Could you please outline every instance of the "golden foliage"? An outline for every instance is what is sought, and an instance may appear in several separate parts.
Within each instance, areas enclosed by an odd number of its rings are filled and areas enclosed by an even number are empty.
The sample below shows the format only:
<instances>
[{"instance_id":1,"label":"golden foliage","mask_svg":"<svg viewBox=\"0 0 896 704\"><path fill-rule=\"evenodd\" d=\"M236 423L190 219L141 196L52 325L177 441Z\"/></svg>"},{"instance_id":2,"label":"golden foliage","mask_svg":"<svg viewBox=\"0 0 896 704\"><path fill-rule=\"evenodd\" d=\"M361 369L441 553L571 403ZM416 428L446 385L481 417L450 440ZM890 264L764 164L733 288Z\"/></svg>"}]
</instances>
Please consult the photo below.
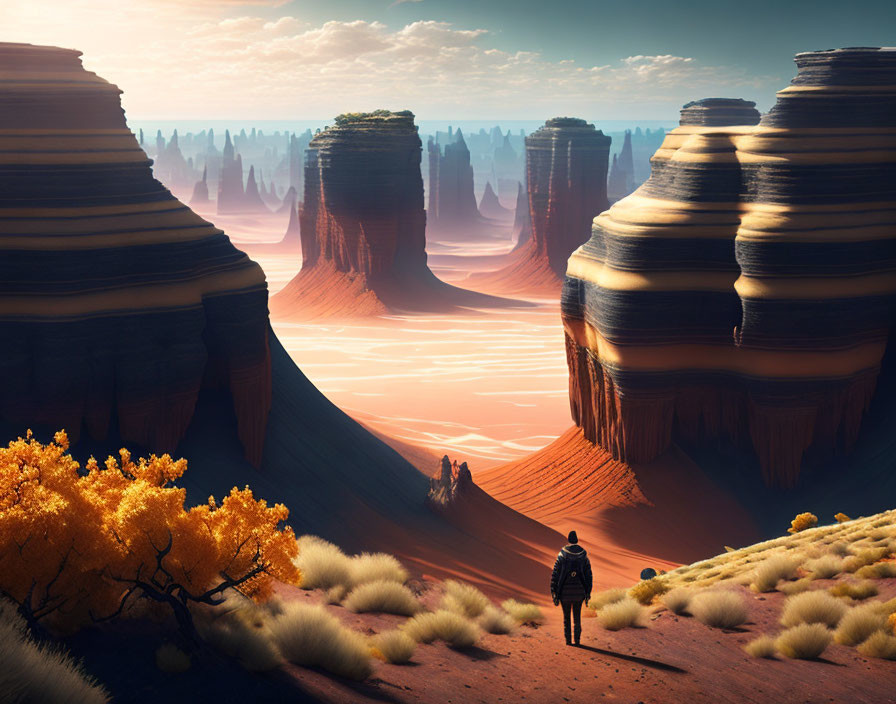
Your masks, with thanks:
<instances>
[{"instance_id":1,"label":"golden foliage","mask_svg":"<svg viewBox=\"0 0 896 704\"><path fill-rule=\"evenodd\" d=\"M187 470L187 462L166 455L133 461L127 449L120 450L120 460L109 457L101 467L92 457L83 468L68 454L68 439L64 432L57 433L53 442L43 445L29 434L0 449L0 591L20 605L21 612L34 622L45 619L59 629L75 629L93 619L115 616L132 596L143 596L172 608L182 629L193 628L187 605L192 602L217 603L227 585L261 601L269 595L274 578L296 584L300 573L293 563L298 549L292 529L279 527L289 514L285 506L254 499L250 488L234 489L218 504L212 496L206 504L185 509L186 490L170 485Z\"/></svg>"},{"instance_id":2,"label":"golden foliage","mask_svg":"<svg viewBox=\"0 0 896 704\"><path fill-rule=\"evenodd\" d=\"M797 515L791 523L791 526L788 530L789 533L797 533L807 529L817 526L818 522L817 516L809 512L805 512Z\"/></svg>"},{"instance_id":3,"label":"golden foliage","mask_svg":"<svg viewBox=\"0 0 896 704\"><path fill-rule=\"evenodd\" d=\"M652 578L640 582L629 589L628 595L643 605L650 605L656 596L661 596L671 589L661 578L657 577Z\"/></svg>"},{"instance_id":4,"label":"golden foliage","mask_svg":"<svg viewBox=\"0 0 896 704\"><path fill-rule=\"evenodd\" d=\"M838 512L834 517L838 523L843 523L852 519L842 512Z\"/></svg>"}]
</instances>

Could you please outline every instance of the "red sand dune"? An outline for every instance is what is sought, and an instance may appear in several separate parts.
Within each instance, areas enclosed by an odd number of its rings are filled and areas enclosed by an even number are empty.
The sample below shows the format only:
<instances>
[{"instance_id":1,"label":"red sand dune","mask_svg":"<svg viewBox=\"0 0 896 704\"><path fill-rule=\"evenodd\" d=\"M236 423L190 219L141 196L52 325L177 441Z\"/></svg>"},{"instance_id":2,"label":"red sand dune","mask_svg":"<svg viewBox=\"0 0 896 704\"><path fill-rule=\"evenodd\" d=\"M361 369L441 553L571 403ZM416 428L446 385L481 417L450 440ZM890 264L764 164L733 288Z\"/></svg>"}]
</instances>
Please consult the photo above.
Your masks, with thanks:
<instances>
[{"instance_id":1,"label":"red sand dune","mask_svg":"<svg viewBox=\"0 0 896 704\"><path fill-rule=\"evenodd\" d=\"M521 460L473 475L477 484L502 503L562 533L574 528L589 551L600 588L632 585L643 567L666 568L723 552L724 545L740 546L760 540L760 534L749 514L733 498L718 487L684 454L674 449L650 463L632 466L612 459L609 453L585 440L579 428L572 428L548 447Z\"/></svg>"}]
</instances>

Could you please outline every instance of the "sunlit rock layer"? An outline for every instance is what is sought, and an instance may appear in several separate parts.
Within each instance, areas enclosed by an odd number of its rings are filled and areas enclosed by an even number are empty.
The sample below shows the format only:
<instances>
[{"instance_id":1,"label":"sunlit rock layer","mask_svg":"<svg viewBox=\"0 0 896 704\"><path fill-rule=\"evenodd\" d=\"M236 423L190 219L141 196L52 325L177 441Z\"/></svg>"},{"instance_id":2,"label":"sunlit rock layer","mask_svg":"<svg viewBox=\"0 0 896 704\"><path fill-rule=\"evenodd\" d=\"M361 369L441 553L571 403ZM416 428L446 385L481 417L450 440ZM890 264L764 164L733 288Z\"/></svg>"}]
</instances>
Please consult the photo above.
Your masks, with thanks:
<instances>
[{"instance_id":1,"label":"sunlit rock layer","mask_svg":"<svg viewBox=\"0 0 896 704\"><path fill-rule=\"evenodd\" d=\"M768 484L794 486L805 457L847 451L854 442L872 396L893 319L896 274L896 51L858 48L797 54L798 75L760 122L751 102L713 99L686 105L681 126L670 133L652 160L652 176L640 189L595 219L591 239L570 257L563 299L573 417L589 439L629 462L646 461L665 451L676 436L695 444L728 439L756 454Z\"/></svg>"},{"instance_id":2,"label":"sunlit rock layer","mask_svg":"<svg viewBox=\"0 0 896 704\"><path fill-rule=\"evenodd\" d=\"M123 440L156 451L172 451L189 425L201 387L223 387L229 390L246 454L256 464L260 461L270 398L270 367L268 345L267 290L262 271L221 232L174 198L152 175L149 160L126 125L117 87L82 68L79 51L19 44L0 44L0 333L0 415L24 429L33 424L65 429L76 439L83 429L100 440L114 427Z\"/></svg>"}]
</instances>

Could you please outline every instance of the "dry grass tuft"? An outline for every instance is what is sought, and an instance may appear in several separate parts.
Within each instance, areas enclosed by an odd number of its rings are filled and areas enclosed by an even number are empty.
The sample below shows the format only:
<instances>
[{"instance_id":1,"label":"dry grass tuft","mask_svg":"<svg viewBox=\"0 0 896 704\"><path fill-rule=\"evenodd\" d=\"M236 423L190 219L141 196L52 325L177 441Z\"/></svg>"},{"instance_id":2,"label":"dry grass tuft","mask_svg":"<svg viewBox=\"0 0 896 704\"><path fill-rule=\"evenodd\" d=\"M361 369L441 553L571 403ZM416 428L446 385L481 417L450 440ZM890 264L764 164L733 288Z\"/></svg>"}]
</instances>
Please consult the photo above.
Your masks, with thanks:
<instances>
[{"instance_id":1,"label":"dry grass tuft","mask_svg":"<svg viewBox=\"0 0 896 704\"><path fill-rule=\"evenodd\" d=\"M351 679L362 680L369 676L372 670L368 648L363 636L343 626L339 619L327 612L322 606L292 603L285 605L282 613L272 620L270 628L275 642L285 658L295 664L319 667L334 674Z\"/></svg>"},{"instance_id":2,"label":"dry grass tuft","mask_svg":"<svg viewBox=\"0 0 896 704\"><path fill-rule=\"evenodd\" d=\"M751 585L751 590L762 593L773 591L781 580L793 578L801 562L793 557L782 555L776 555L766 559L755 568Z\"/></svg>"},{"instance_id":3,"label":"dry grass tuft","mask_svg":"<svg viewBox=\"0 0 896 704\"><path fill-rule=\"evenodd\" d=\"M661 603L669 610L674 613L680 615L686 613L692 598L692 591L683 587L677 587L664 594L660 599Z\"/></svg>"},{"instance_id":4,"label":"dry grass tuft","mask_svg":"<svg viewBox=\"0 0 896 704\"><path fill-rule=\"evenodd\" d=\"M744 650L753 657L758 658L774 658L777 652L775 642L775 638L767 635L762 635L751 641L744 646Z\"/></svg>"},{"instance_id":5,"label":"dry grass tuft","mask_svg":"<svg viewBox=\"0 0 896 704\"><path fill-rule=\"evenodd\" d=\"M831 642L832 636L830 631L823 625L819 623L808 624L803 623L786 630L779 635L775 642L776 649L784 656L794 659L814 659L819 657Z\"/></svg>"},{"instance_id":6,"label":"dry grass tuft","mask_svg":"<svg viewBox=\"0 0 896 704\"><path fill-rule=\"evenodd\" d=\"M156 665L160 671L173 674L185 672L190 669L191 663L190 656L185 652L172 643L165 643L158 648L155 653L155 659Z\"/></svg>"},{"instance_id":7,"label":"dry grass tuft","mask_svg":"<svg viewBox=\"0 0 896 704\"><path fill-rule=\"evenodd\" d=\"M408 572L394 556L383 553L363 553L352 558L349 565L350 577L350 585L355 586L374 582L385 581L403 584L408 580Z\"/></svg>"},{"instance_id":8,"label":"dry grass tuft","mask_svg":"<svg viewBox=\"0 0 896 704\"><path fill-rule=\"evenodd\" d=\"M0 600L0 701L12 704L26 704L32 702L65 702L69 704L104 704L110 700L107 692L83 671L82 667L64 651L39 645L31 638L24 621L16 614L16 607L8 602Z\"/></svg>"},{"instance_id":9,"label":"dry grass tuft","mask_svg":"<svg viewBox=\"0 0 896 704\"><path fill-rule=\"evenodd\" d=\"M858 646L857 650L861 654L867 657L879 658L890 660L896 660L896 637L883 631L879 631L874 633Z\"/></svg>"},{"instance_id":10,"label":"dry grass tuft","mask_svg":"<svg viewBox=\"0 0 896 704\"><path fill-rule=\"evenodd\" d=\"M418 614L400 626L404 633L414 640L421 643L430 643L436 640L441 640L455 648L470 648L478 642L480 635L479 629L471 622L458 613L445 610L439 610L435 612Z\"/></svg>"},{"instance_id":11,"label":"dry grass tuft","mask_svg":"<svg viewBox=\"0 0 896 704\"><path fill-rule=\"evenodd\" d=\"M625 599L606 605L595 614L599 624L606 630L614 631L629 627L641 627L645 625L645 609L639 602L631 598L623 598Z\"/></svg>"},{"instance_id":12,"label":"dry grass tuft","mask_svg":"<svg viewBox=\"0 0 896 704\"><path fill-rule=\"evenodd\" d=\"M411 591L403 585L395 582L380 580L362 584L354 589L344 600L343 605L346 609L355 613L387 613L408 616L412 616L421 610L421 606Z\"/></svg>"},{"instance_id":13,"label":"dry grass tuft","mask_svg":"<svg viewBox=\"0 0 896 704\"><path fill-rule=\"evenodd\" d=\"M378 634L372 638L372 654L379 659L392 664L404 664L410 661L416 647L416 642L405 633L399 630L390 630Z\"/></svg>"},{"instance_id":14,"label":"dry grass tuft","mask_svg":"<svg viewBox=\"0 0 896 704\"><path fill-rule=\"evenodd\" d=\"M740 594L732 591L718 589L698 593L691 601L689 609L690 613L701 622L709 626L719 628L733 628L742 624L747 620L748 612L746 602Z\"/></svg>"},{"instance_id":15,"label":"dry grass tuft","mask_svg":"<svg viewBox=\"0 0 896 704\"><path fill-rule=\"evenodd\" d=\"M821 623L831 628L835 628L848 609L844 603L825 591L817 590L794 595L788 598L785 603L780 622L785 626L795 626L799 624L808 624Z\"/></svg>"},{"instance_id":16,"label":"dry grass tuft","mask_svg":"<svg viewBox=\"0 0 896 704\"><path fill-rule=\"evenodd\" d=\"M340 584L330 588L326 591L325 600L327 604L334 605L341 604L348 591L345 585Z\"/></svg>"},{"instance_id":17,"label":"dry grass tuft","mask_svg":"<svg viewBox=\"0 0 896 704\"><path fill-rule=\"evenodd\" d=\"M228 613L208 622L198 620L196 625L203 639L216 649L228 656L237 659L243 668L251 672L263 672L275 669L283 663L283 659L275 643L270 627L270 622L274 615L282 612L282 605L275 602L269 610L262 609L249 602L237 606Z\"/></svg>"},{"instance_id":18,"label":"dry grass tuft","mask_svg":"<svg viewBox=\"0 0 896 704\"><path fill-rule=\"evenodd\" d=\"M804 563L803 568L808 571L813 579L829 579L834 577L843 571L843 559L835 555L829 554L815 559L808 560Z\"/></svg>"},{"instance_id":19,"label":"dry grass tuft","mask_svg":"<svg viewBox=\"0 0 896 704\"><path fill-rule=\"evenodd\" d=\"M453 580L448 580L443 583L444 595L440 608L445 610L457 612L468 618L478 618L490 604L488 598L480 591L471 585Z\"/></svg>"},{"instance_id":20,"label":"dry grass tuft","mask_svg":"<svg viewBox=\"0 0 896 704\"><path fill-rule=\"evenodd\" d=\"M886 615L881 609L879 603L871 603L852 608L843 616L834 634L834 639L837 643L849 646L855 646L861 643L876 631L883 630L886 626Z\"/></svg>"},{"instance_id":21,"label":"dry grass tuft","mask_svg":"<svg viewBox=\"0 0 896 704\"><path fill-rule=\"evenodd\" d=\"M481 628L487 632L493 634L507 634L513 631L516 625L516 619L505 611L490 605L483 612L478 621Z\"/></svg>"},{"instance_id":22,"label":"dry grass tuft","mask_svg":"<svg viewBox=\"0 0 896 704\"><path fill-rule=\"evenodd\" d=\"M888 561L886 562L880 562L863 566L855 572L856 577L864 579L885 579L896 578L896 562Z\"/></svg>"},{"instance_id":23,"label":"dry grass tuft","mask_svg":"<svg viewBox=\"0 0 896 704\"><path fill-rule=\"evenodd\" d=\"M629 589L628 595L643 605L648 605L653 602L654 598L662 595L669 590L669 586L659 577L656 577L640 582Z\"/></svg>"},{"instance_id":24,"label":"dry grass tuft","mask_svg":"<svg viewBox=\"0 0 896 704\"><path fill-rule=\"evenodd\" d=\"M808 591L812 585L813 578L811 576L792 581L782 582L778 584L777 591L789 596Z\"/></svg>"},{"instance_id":25,"label":"dry grass tuft","mask_svg":"<svg viewBox=\"0 0 896 704\"><path fill-rule=\"evenodd\" d=\"M543 621L544 617L543 613L539 607L533 604L520 602L514 599L507 599L500 606L519 623L539 623Z\"/></svg>"},{"instance_id":26,"label":"dry grass tuft","mask_svg":"<svg viewBox=\"0 0 896 704\"><path fill-rule=\"evenodd\" d=\"M888 547L875 547L860 549L854 554L844 559L844 572L854 572L863 567L877 562L888 556L890 552Z\"/></svg>"},{"instance_id":27,"label":"dry grass tuft","mask_svg":"<svg viewBox=\"0 0 896 704\"><path fill-rule=\"evenodd\" d=\"M305 589L313 589L317 588L328 589L341 585L346 585L350 583L351 561L349 557L345 555L339 547L316 536L306 535L298 538L299 553L294 561L301 573L300 586Z\"/></svg>"},{"instance_id":28,"label":"dry grass tuft","mask_svg":"<svg viewBox=\"0 0 896 704\"><path fill-rule=\"evenodd\" d=\"M627 598L627 593L625 589L619 588L612 588L597 593L593 595L589 602L589 608L595 611L599 611L609 605L623 600Z\"/></svg>"},{"instance_id":29,"label":"dry grass tuft","mask_svg":"<svg viewBox=\"0 0 896 704\"><path fill-rule=\"evenodd\" d=\"M844 581L837 584L829 589L830 594L836 597L847 597L857 601L869 598L878 594L878 589L875 583L871 581L864 581L858 582Z\"/></svg>"}]
</instances>

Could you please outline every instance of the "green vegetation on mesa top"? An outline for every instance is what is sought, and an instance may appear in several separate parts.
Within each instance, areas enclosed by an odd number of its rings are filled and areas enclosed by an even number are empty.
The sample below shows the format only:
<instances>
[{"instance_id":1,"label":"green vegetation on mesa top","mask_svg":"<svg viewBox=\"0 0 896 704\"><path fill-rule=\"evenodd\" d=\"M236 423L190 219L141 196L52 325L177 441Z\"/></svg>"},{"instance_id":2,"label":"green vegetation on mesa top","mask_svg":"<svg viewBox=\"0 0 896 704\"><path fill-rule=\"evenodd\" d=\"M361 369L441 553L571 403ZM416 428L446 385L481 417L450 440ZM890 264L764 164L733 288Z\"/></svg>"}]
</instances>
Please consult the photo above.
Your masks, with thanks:
<instances>
[{"instance_id":1,"label":"green vegetation on mesa top","mask_svg":"<svg viewBox=\"0 0 896 704\"><path fill-rule=\"evenodd\" d=\"M394 112L389 110L380 109L370 112L356 112L344 113L336 116L334 122L338 126L362 122L381 121L385 121L397 119L401 120L414 119L414 114L408 110Z\"/></svg>"}]
</instances>

